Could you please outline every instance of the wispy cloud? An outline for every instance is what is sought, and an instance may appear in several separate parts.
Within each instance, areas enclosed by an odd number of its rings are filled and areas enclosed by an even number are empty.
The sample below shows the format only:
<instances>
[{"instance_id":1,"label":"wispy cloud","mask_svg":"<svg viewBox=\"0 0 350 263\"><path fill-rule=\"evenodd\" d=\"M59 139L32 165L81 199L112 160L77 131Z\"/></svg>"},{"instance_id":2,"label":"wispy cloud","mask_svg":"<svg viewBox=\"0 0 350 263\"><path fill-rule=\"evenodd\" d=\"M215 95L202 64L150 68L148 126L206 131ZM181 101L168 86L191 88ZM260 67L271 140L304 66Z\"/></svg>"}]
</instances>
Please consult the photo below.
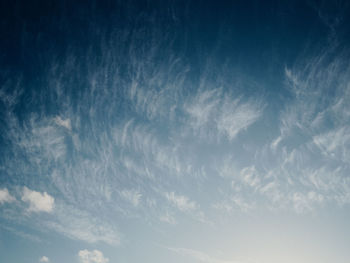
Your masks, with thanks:
<instances>
[{"instance_id":1,"label":"wispy cloud","mask_svg":"<svg viewBox=\"0 0 350 263\"><path fill-rule=\"evenodd\" d=\"M222 137L226 138L230 141L234 139L238 133L246 129L255 122L257 121L262 114L263 108L261 104L257 101L244 100L241 98L232 99L230 94L224 94L222 89L215 89L213 90L198 91L196 96L185 104L185 111L190 115L190 124L195 132L199 134L200 136L211 137L211 133L216 130Z\"/></svg>"},{"instance_id":2,"label":"wispy cloud","mask_svg":"<svg viewBox=\"0 0 350 263\"><path fill-rule=\"evenodd\" d=\"M199 129L203 128L203 126L207 125L207 122L212 121L213 117L217 114L219 104L221 100L221 92L218 88L213 90L209 90L198 93L185 107L185 111L189 114L192 119L191 122L194 129Z\"/></svg>"},{"instance_id":3,"label":"wispy cloud","mask_svg":"<svg viewBox=\"0 0 350 263\"><path fill-rule=\"evenodd\" d=\"M2 204L15 201L16 200L15 197L12 196L9 192L7 188L2 188L4 189L0 189L0 204Z\"/></svg>"},{"instance_id":4,"label":"wispy cloud","mask_svg":"<svg viewBox=\"0 0 350 263\"><path fill-rule=\"evenodd\" d=\"M259 188L260 184L261 184L260 180L261 180L259 175L256 170L254 166L250 166L252 167L247 167L243 168L240 172L241 177L244 183L251 187L256 189Z\"/></svg>"},{"instance_id":5,"label":"wispy cloud","mask_svg":"<svg viewBox=\"0 0 350 263\"><path fill-rule=\"evenodd\" d=\"M196 210L200 207L199 206L196 202L192 201L187 197L182 195L178 195L173 192L169 192L171 193L165 193L165 195L169 202L171 203L177 208L181 211L186 212L188 212Z\"/></svg>"},{"instance_id":6,"label":"wispy cloud","mask_svg":"<svg viewBox=\"0 0 350 263\"><path fill-rule=\"evenodd\" d=\"M219 118L217 125L219 132L220 132L227 136L229 140L233 140L238 133L246 129L251 125L258 120L262 113L261 106L256 102L241 102L238 98L237 100L231 101L226 100L222 107L222 112Z\"/></svg>"},{"instance_id":7,"label":"wispy cloud","mask_svg":"<svg viewBox=\"0 0 350 263\"><path fill-rule=\"evenodd\" d=\"M295 211L299 213L307 212L311 210L313 210L314 204L315 203L322 203L324 199L324 197L320 194L318 194L314 192L310 192L306 194L301 194L303 193L295 192L291 197Z\"/></svg>"},{"instance_id":8,"label":"wispy cloud","mask_svg":"<svg viewBox=\"0 0 350 263\"><path fill-rule=\"evenodd\" d=\"M297 213L303 213L331 202L342 204L348 198L346 192L348 181L344 179L344 175L348 173L349 145L350 139L347 134L350 126L348 116L349 106L344 104L344 98L349 99L349 88L348 84L350 68L341 56L335 56L332 52L333 48L317 56L304 59L293 67L285 69L286 87L293 97L280 113L280 134L270 143L269 150L260 150L261 156L275 156L273 162L267 158L268 162L264 163L264 169L259 171L261 180L263 171L267 174L266 179L261 181L262 185L260 192L276 204L280 204L282 208L291 205Z\"/></svg>"},{"instance_id":9,"label":"wispy cloud","mask_svg":"<svg viewBox=\"0 0 350 263\"><path fill-rule=\"evenodd\" d=\"M113 246L119 245L120 243L121 236L115 225L110 223L103 220L96 215L83 211L66 204L57 204L56 207L54 216L55 218L41 223L47 228L55 231L75 240L81 240L90 243L95 243L101 241Z\"/></svg>"},{"instance_id":10,"label":"wispy cloud","mask_svg":"<svg viewBox=\"0 0 350 263\"><path fill-rule=\"evenodd\" d=\"M161 215L159 219L161 220L159 221L165 222L169 224L174 225L177 223L176 219L168 212L164 213L166 214Z\"/></svg>"},{"instance_id":11,"label":"wispy cloud","mask_svg":"<svg viewBox=\"0 0 350 263\"><path fill-rule=\"evenodd\" d=\"M71 131L72 127L71 128L71 123L70 119L63 119L59 116L58 116L54 118L54 120L56 124L65 128Z\"/></svg>"},{"instance_id":12,"label":"wispy cloud","mask_svg":"<svg viewBox=\"0 0 350 263\"><path fill-rule=\"evenodd\" d=\"M138 206L142 195L136 190L122 190L120 194L125 200L129 202L135 207L137 207Z\"/></svg>"},{"instance_id":13,"label":"wispy cloud","mask_svg":"<svg viewBox=\"0 0 350 263\"><path fill-rule=\"evenodd\" d=\"M281 91L279 99L288 93L288 97L275 112L266 110L269 102L243 90L236 89L220 69L214 74L214 65L208 64L198 76L182 59L172 54L159 60L162 46L152 38L148 52L138 52L138 45L132 35L122 36L118 34L126 39L113 39L96 48L102 53L97 59L72 53L51 65L42 81L49 84L32 97L27 93L24 101L31 99L32 104L45 105L38 107L34 106L19 115L14 109L17 104L20 109L21 95L27 88L25 83L19 81L18 89L0 89L0 97L7 111L3 117L6 124L4 141L8 141L10 154L1 156L1 168L20 188L26 181L21 200L27 204L30 215L25 223L59 233L66 237L90 243L102 242L115 246L123 241L123 236L134 233L120 233L119 222L131 217L148 222L163 222L162 227L179 227L179 216L189 215L193 219L206 223L203 215L214 218L218 209L229 216L261 209L291 209L298 213L304 213L332 202L339 204L350 203L350 182L346 176L349 172L349 108L350 90L348 86L349 69L340 58L330 59L325 55L285 68L284 74L286 90ZM232 262L219 260L197 251L177 249L178 253L189 255L204 262ZM11 202L9 209L16 210L14 198L6 189L0 190L0 204ZM114 45L119 46L122 40L129 40L124 54L119 54ZM260 120L278 120L278 125L268 123L260 126ZM85 250L86 260L92 261L93 252ZM35 212L47 212L49 218L40 218ZM198 77L199 83L192 81ZM85 88L72 89L77 86Z\"/></svg>"},{"instance_id":14,"label":"wispy cloud","mask_svg":"<svg viewBox=\"0 0 350 263\"><path fill-rule=\"evenodd\" d=\"M349 127L343 127L321 134L317 135L313 137L313 142L319 147L323 154L331 158L335 158L343 161L348 163L350 155L349 149L350 145L350 134Z\"/></svg>"}]
</instances>

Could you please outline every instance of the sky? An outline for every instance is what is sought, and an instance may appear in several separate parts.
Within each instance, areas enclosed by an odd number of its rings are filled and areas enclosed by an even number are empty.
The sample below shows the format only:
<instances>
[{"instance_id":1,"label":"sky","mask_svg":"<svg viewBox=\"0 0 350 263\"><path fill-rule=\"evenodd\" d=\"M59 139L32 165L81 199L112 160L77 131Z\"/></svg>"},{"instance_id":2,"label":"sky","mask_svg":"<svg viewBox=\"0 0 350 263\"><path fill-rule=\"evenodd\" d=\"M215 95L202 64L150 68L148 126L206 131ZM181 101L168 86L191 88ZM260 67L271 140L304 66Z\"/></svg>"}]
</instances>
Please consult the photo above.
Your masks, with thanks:
<instances>
[{"instance_id":1,"label":"sky","mask_svg":"<svg viewBox=\"0 0 350 263\"><path fill-rule=\"evenodd\" d=\"M0 2L0 263L140 263L348 263L350 256L350 1L258 1L144 0L72 1L65 0L27 1L14 0Z\"/></svg>"}]
</instances>

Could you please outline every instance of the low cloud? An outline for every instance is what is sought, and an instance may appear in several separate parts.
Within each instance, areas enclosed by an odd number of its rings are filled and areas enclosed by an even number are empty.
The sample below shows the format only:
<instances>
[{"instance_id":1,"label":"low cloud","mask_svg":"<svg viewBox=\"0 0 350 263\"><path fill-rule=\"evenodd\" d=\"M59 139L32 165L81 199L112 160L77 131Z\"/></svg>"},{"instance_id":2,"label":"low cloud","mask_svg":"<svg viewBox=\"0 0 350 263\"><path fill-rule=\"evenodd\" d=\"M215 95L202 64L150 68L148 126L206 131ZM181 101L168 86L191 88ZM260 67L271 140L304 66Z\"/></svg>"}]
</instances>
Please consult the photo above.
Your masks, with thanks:
<instances>
[{"instance_id":1,"label":"low cloud","mask_svg":"<svg viewBox=\"0 0 350 263\"><path fill-rule=\"evenodd\" d=\"M45 212L49 213L53 211L54 203L54 198L51 196L46 192L42 193L28 189L29 188L25 187L23 189L22 201L23 201L29 204L29 208L28 210L32 212Z\"/></svg>"},{"instance_id":2,"label":"low cloud","mask_svg":"<svg viewBox=\"0 0 350 263\"><path fill-rule=\"evenodd\" d=\"M46 263L50 262L49 258L45 256L42 256L39 260L39 262L43 262Z\"/></svg>"},{"instance_id":3,"label":"low cloud","mask_svg":"<svg viewBox=\"0 0 350 263\"><path fill-rule=\"evenodd\" d=\"M102 252L98 250L94 250L90 251L86 249L84 250L80 250L78 253L79 258L81 263L105 263L109 262L109 259L104 257L103 253Z\"/></svg>"}]
</instances>

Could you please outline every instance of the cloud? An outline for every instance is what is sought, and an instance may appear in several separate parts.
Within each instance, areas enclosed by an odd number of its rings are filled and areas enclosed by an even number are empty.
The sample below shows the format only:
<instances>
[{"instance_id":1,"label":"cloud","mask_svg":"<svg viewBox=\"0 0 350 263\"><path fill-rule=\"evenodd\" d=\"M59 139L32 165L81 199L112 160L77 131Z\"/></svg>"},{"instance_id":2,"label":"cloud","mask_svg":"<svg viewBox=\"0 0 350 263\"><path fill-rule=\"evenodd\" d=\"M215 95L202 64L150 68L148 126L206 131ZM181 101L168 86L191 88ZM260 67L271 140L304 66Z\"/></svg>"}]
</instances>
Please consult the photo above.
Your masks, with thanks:
<instances>
[{"instance_id":1,"label":"cloud","mask_svg":"<svg viewBox=\"0 0 350 263\"><path fill-rule=\"evenodd\" d=\"M49 221L43 223L44 226L70 238L76 240L81 240L89 243L104 242L112 246L120 245L120 235L114 224L110 223L106 218L101 219L98 214L94 212L90 213L80 210L75 207L65 204L58 203L55 207L55 217Z\"/></svg>"},{"instance_id":2,"label":"cloud","mask_svg":"<svg viewBox=\"0 0 350 263\"><path fill-rule=\"evenodd\" d=\"M255 207L254 201L246 201L241 195L231 196L231 200L234 204L236 206L242 211L247 212L250 210L254 209Z\"/></svg>"},{"instance_id":3,"label":"cloud","mask_svg":"<svg viewBox=\"0 0 350 263\"><path fill-rule=\"evenodd\" d=\"M275 208L292 209L297 213L303 213L311 211L318 207L335 203L340 206L349 203L348 190L350 186L350 182L347 178L349 171L350 121L349 123L350 109L348 102L350 97L349 75L350 69L348 62L348 55L343 53L335 53L331 49L313 57L304 58L291 68L284 68L286 89L293 98L287 101L279 113L279 134L266 145L265 149L254 149L254 160L251 165L255 166L257 173L245 173L245 183L254 187L257 191L249 194L258 201L267 203L271 207ZM258 194L267 199L259 198L254 194Z\"/></svg>"},{"instance_id":4,"label":"cloud","mask_svg":"<svg viewBox=\"0 0 350 263\"><path fill-rule=\"evenodd\" d=\"M43 262L46 263L50 262L49 258L45 256L42 256L39 260L39 262Z\"/></svg>"},{"instance_id":5,"label":"cloud","mask_svg":"<svg viewBox=\"0 0 350 263\"><path fill-rule=\"evenodd\" d=\"M3 204L8 202L12 202L16 200L12 195L10 195L7 188L2 188L4 189L0 189L0 204Z\"/></svg>"},{"instance_id":6,"label":"cloud","mask_svg":"<svg viewBox=\"0 0 350 263\"><path fill-rule=\"evenodd\" d=\"M231 212L232 211L232 207L231 204L230 204L226 201L222 201L220 202L219 202L212 204L212 207L215 209L223 211L227 213Z\"/></svg>"},{"instance_id":7,"label":"cloud","mask_svg":"<svg viewBox=\"0 0 350 263\"><path fill-rule=\"evenodd\" d=\"M71 123L70 119L63 119L59 116L58 116L54 118L54 120L56 124L65 128L71 131L72 127L71 129Z\"/></svg>"},{"instance_id":8,"label":"cloud","mask_svg":"<svg viewBox=\"0 0 350 263\"><path fill-rule=\"evenodd\" d=\"M191 200L187 197L182 195L177 195L173 192L169 192L171 193L166 193L165 195L168 200L169 201L181 211L186 212L192 211L198 209L198 205L193 201L189 201Z\"/></svg>"},{"instance_id":9,"label":"cloud","mask_svg":"<svg viewBox=\"0 0 350 263\"><path fill-rule=\"evenodd\" d=\"M321 149L322 153L332 158L336 158L345 162L349 162L350 150L349 152L350 141L350 137L349 133L350 131L350 127L340 127L342 128L332 130L332 131L321 134L313 137L313 142Z\"/></svg>"},{"instance_id":10,"label":"cloud","mask_svg":"<svg viewBox=\"0 0 350 263\"><path fill-rule=\"evenodd\" d=\"M255 188L259 188L261 181L260 183L260 178L254 166L250 166L252 167L246 167L242 169L240 173L242 178L243 182L251 187Z\"/></svg>"},{"instance_id":11,"label":"cloud","mask_svg":"<svg viewBox=\"0 0 350 263\"><path fill-rule=\"evenodd\" d=\"M32 212L45 212L50 213L53 211L54 205L54 198L47 193L47 192L42 193L28 189L29 188L25 187L23 189L22 201L23 201L29 204L29 208L28 210Z\"/></svg>"},{"instance_id":12,"label":"cloud","mask_svg":"<svg viewBox=\"0 0 350 263\"><path fill-rule=\"evenodd\" d=\"M90 251L86 249L84 250L80 250L78 253L79 258L81 263L108 263L109 261L109 259L104 257L103 253L102 252L98 250L94 250Z\"/></svg>"},{"instance_id":13,"label":"cloud","mask_svg":"<svg viewBox=\"0 0 350 263\"><path fill-rule=\"evenodd\" d=\"M244 101L240 98L236 99L231 98L229 95L224 93L222 89L213 89L215 90L198 91L195 97L184 105L184 110L190 117L190 125L195 132L204 137L212 136L216 130L220 136L226 137L230 141L234 139L237 135L237 134L246 129L251 125L258 120L262 113L262 108L260 103L248 100Z\"/></svg>"},{"instance_id":14,"label":"cloud","mask_svg":"<svg viewBox=\"0 0 350 263\"><path fill-rule=\"evenodd\" d=\"M210 119L210 118L215 112L220 102L221 91L218 89L210 90L199 92L193 100L185 106L185 110L191 117L193 121L192 124L195 128L199 128L206 124Z\"/></svg>"},{"instance_id":15,"label":"cloud","mask_svg":"<svg viewBox=\"0 0 350 263\"><path fill-rule=\"evenodd\" d=\"M163 215L159 217L160 221L165 222L169 224L174 225L177 223L175 218L170 214L168 212Z\"/></svg>"},{"instance_id":16,"label":"cloud","mask_svg":"<svg viewBox=\"0 0 350 263\"><path fill-rule=\"evenodd\" d=\"M139 205L140 199L142 195L136 190L123 190L122 192L121 190L121 195L125 200L129 202L135 207Z\"/></svg>"},{"instance_id":17,"label":"cloud","mask_svg":"<svg viewBox=\"0 0 350 263\"><path fill-rule=\"evenodd\" d=\"M305 194L298 192L294 193L291 198L294 208L297 213L303 213L308 211L313 210L315 203L321 204L324 200L324 198L322 195L312 191Z\"/></svg>"},{"instance_id":18,"label":"cloud","mask_svg":"<svg viewBox=\"0 0 350 263\"><path fill-rule=\"evenodd\" d=\"M281 135L280 137L279 135L271 144L271 146L270 144L271 149L275 151L282 139Z\"/></svg>"},{"instance_id":19,"label":"cloud","mask_svg":"<svg viewBox=\"0 0 350 263\"><path fill-rule=\"evenodd\" d=\"M258 105L250 102L240 102L240 100L235 100L233 101L229 100L224 103L222 108L222 112L218 120L217 126L219 131L220 132L227 136L229 140L233 140L239 132L246 129L255 122L256 122L261 115L261 110Z\"/></svg>"},{"instance_id":20,"label":"cloud","mask_svg":"<svg viewBox=\"0 0 350 263\"><path fill-rule=\"evenodd\" d=\"M26 185L50 185L55 191L55 199L47 194L28 190L22 198L29 206L29 211L44 211L53 213L51 222L40 220L36 224L72 239L90 243L103 242L112 245L120 244L118 225L125 217L174 224L184 212L198 220L201 209L211 219L209 202L215 202L212 207L224 211L232 216L236 213L273 206L303 211L326 200L346 200L348 180L343 179L349 170L344 169L333 177L332 168L336 169L338 164L325 162L325 176L311 167L308 171L304 161L308 156L308 164L313 165L317 155L301 154L307 148L292 149L307 142L316 144L312 150L325 152L322 160L330 161L333 153L344 160L349 160L349 129L345 128L339 132L339 126L326 130L318 129L323 125L328 114L334 113L338 118L329 117L327 122L349 120L347 97L333 101L327 108L316 99L318 92L310 92L309 86L320 87L328 81L314 81L317 74L326 75L319 67L309 76L304 76L295 68L285 69L285 77L295 94L295 102L290 98L283 104L280 100L286 91L279 92L273 100L274 107L264 112L260 102L254 98L244 97L257 93L251 91L243 82L242 93L235 92L235 83L224 80L226 76L218 76L218 81L206 72L202 73L200 88L190 81L183 86L180 79L187 73L167 72L167 67L149 65L134 57L135 67L120 75L109 62L114 56L112 51L101 56L103 64L85 63L89 71L78 75L76 81L84 81L84 88L74 93L72 98L66 94L75 83L69 81L74 68L80 69L79 59L72 54L72 59L58 63L57 70L47 79L52 85L41 96L57 100L57 104L48 105L51 110L46 113L46 106L33 108L14 118L18 121L5 120L11 134L9 145L13 146L13 155L9 154L1 164L6 173L13 176L10 182L23 182L19 176L25 176ZM265 114L272 114L265 119L276 121L280 105L287 105L280 117L280 134L276 134L276 139L271 138L278 127L266 123L257 130L249 129ZM227 169L221 169L220 160L232 155ZM303 141L294 140L288 141L287 135L302 137ZM269 148L259 154L261 143L267 143ZM40 200L51 200L53 205L38 204ZM5 160L12 156L24 157L9 162ZM153 198L155 202L147 206L147 198ZM75 103L76 95L83 103ZM53 85L62 89L56 92ZM181 63L176 67L181 71Z\"/></svg>"}]
</instances>

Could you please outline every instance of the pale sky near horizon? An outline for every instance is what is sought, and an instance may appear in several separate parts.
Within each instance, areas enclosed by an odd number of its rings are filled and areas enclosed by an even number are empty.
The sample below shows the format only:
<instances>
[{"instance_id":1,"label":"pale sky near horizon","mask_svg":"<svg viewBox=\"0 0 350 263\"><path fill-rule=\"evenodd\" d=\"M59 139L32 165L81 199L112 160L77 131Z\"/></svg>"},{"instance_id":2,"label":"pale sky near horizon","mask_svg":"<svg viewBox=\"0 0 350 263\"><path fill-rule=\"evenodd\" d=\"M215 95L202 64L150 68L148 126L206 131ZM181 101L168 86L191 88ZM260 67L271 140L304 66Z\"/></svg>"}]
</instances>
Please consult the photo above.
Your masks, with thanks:
<instances>
[{"instance_id":1,"label":"pale sky near horizon","mask_svg":"<svg viewBox=\"0 0 350 263\"><path fill-rule=\"evenodd\" d=\"M140 263L348 263L350 258L350 23L350 3L345 1L183 1L1 1L0 81L0 263Z\"/></svg>"}]
</instances>

